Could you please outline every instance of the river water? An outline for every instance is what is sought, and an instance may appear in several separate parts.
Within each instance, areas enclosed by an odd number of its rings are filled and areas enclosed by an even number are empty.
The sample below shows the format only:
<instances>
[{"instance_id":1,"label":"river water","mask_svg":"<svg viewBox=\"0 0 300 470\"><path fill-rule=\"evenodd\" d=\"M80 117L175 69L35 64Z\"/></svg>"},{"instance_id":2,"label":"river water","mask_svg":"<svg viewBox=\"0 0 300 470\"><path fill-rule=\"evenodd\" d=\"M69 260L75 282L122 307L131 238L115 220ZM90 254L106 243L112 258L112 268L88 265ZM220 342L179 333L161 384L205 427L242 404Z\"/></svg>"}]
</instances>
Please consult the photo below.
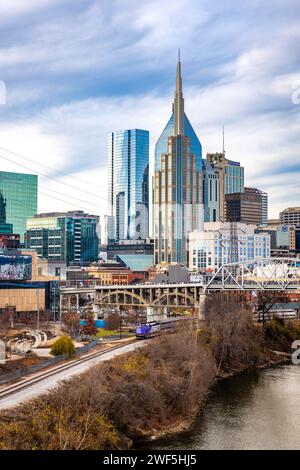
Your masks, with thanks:
<instances>
[{"instance_id":1,"label":"river water","mask_svg":"<svg viewBox=\"0 0 300 470\"><path fill-rule=\"evenodd\" d=\"M221 382L216 386L201 414L190 431L152 444L150 449L289 449L300 449L300 366L287 365L260 371L250 371Z\"/></svg>"}]
</instances>

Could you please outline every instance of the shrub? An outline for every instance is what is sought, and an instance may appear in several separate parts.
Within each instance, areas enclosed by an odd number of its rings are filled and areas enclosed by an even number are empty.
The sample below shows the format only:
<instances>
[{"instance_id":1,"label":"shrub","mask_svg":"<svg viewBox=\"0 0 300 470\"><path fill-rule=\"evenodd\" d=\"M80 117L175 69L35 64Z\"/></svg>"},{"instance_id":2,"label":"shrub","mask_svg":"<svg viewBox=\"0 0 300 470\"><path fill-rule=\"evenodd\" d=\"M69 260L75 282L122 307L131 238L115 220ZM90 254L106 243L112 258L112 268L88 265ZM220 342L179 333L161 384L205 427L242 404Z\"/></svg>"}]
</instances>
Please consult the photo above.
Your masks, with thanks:
<instances>
[{"instance_id":1,"label":"shrub","mask_svg":"<svg viewBox=\"0 0 300 470\"><path fill-rule=\"evenodd\" d=\"M273 316L271 320L268 321L264 328L265 337L269 339L278 343L279 345L284 346L289 348L291 343L295 340L300 338L300 324L297 322L293 322L285 323L280 317Z\"/></svg>"},{"instance_id":2,"label":"shrub","mask_svg":"<svg viewBox=\"0 0 300 470\"><path fill-rule=\"evenodd\" d=\"M64 313L63 318L63 331L68 335L69 335L74 338L74 337L78 336L80 329L80 316L75 312L74 312L69 311Z\"/></svg>"},{"instance_id":3,"label":"shrub","mask_svg":"<svg viewBox=\"0 0 300 470\"><path fill-rule=\"evenodd\" d=\"M60 356L65 355L69 357L71 357L75 352L75 348L74 344L72 340L69 336L61 336L52 345L50 353L54 356Z\"/></svg>"}]
</instances>

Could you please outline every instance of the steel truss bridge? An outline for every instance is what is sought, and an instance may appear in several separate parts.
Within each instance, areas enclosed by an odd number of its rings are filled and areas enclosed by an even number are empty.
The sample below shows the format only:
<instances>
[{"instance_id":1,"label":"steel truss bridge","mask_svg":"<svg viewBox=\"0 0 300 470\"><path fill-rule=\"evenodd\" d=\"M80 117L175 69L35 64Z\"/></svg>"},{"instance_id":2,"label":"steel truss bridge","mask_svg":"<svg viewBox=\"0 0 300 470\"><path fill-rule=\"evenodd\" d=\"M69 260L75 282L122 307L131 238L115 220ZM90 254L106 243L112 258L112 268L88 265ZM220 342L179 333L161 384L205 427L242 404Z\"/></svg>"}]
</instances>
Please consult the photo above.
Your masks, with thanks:
<instances>
[{"instance_id":1,"label":"steel truss bridge","mask_svg":"<svg viewBox=\"0 0 300 470\"><path fill-rule=\"evenodd\" d=\"M61 299L65 296L70 307L70 297L76 298L76 303L78 307L80 294L92 294L94 298L94 303L100 307L118 306L171 308L199 308L205 295L220 291L282 291L300 293L300 258L265 258L254 260L249 260L237 263L230 263L222 265L212 277L205 283L150 284L122 285L102 285L86 287L61 287Z\"/></svg>"},{"instance_id":2,"label":"steel truss bridge","mask_svg":"<svg viewBox=\"0 0 300 470\"><path fill-rule=\"evenodd\" d=\"M226 290L234 290L287 291L298 291L300 295L300 258L263 258L261 259L249 260L237 263L230 263L222 265L212 277L205 286L205 291Z\"/></svg>"}]
</instances>

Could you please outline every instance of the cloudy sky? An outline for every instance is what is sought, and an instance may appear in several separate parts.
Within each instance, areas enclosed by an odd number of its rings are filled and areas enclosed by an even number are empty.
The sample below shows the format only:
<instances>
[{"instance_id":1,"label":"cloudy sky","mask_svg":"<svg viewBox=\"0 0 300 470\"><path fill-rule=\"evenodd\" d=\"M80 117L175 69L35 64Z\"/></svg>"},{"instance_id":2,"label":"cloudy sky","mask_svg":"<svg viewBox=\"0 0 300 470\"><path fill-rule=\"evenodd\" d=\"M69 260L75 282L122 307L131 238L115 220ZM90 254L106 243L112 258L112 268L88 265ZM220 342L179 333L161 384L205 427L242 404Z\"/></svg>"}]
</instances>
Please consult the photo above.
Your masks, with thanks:
<instances>
[{"instance_id":1,"label":"cloudy sky","mask_svg":"<svg viewBox=\"0 0 300 470\"><path fill-rule=\"evenodd\" d=\"M106 213L106 147L107 133L112 130L137 127L150 130L152 159L155 142L170 116L175 79L177 48L181 48L184 93L187 114L202 143L204 153L222 150L222 125L225 125L225 145L227 157L239 161L245 166L246 184L269 192L269 217L277 217L280 210L291 205L300 205L300 0L237 0L184 0L20 0L0 1L0 78L6 87L6 104L0 104L0 169L9 171L36 172L40 174L39 211L79 208L100 214ZM0 103L3 98L3 83L0 87Z\"/></svg>"}]
</instances>

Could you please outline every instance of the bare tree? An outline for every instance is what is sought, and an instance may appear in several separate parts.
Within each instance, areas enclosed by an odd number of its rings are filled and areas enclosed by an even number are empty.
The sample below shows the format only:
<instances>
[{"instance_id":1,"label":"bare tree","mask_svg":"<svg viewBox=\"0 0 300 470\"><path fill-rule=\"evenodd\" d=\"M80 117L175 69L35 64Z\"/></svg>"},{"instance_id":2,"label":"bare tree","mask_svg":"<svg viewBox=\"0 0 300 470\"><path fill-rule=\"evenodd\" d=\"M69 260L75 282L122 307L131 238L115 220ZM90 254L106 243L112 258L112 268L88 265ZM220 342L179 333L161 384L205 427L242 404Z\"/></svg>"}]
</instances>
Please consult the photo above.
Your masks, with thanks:
<instances>
[{"instance_id":1,"label":"bare tree","mask_svg":"<svg viewBox=\"0 0 300 470\"><path fill-rule=\"evenodd\" d=\"M282 299L281 294L275 291L258 291L257 296L257 307L259 318L258 316L258 321L262 321L263 325L265 325L269 313L275 303L282 301Z\"/></svg>"},{"instance_id":2,"label":"bare tree","mask_svg":"<svg viewBox=\"0 0 300 470\"><path fill-rule=\"evenodd\" d=\"M217 374L223 368L228 366L233 367L240 364L246 363L256 357L255 350L257 347L257 332L254 325L252 313L250 307L246 302L242 304L234 299L229 293L222 293L220 294L213 294L206 299L205 310L205 320L211 339L211 346L217 362Z\"/></svg>"},{"instance_id":3,"label":"bare tree","mask_svg":"<svg viewBox=\"0 0 300 470\"><path fill-rule=\"evenodd\" d=\"M80 331L80 318L77 312L68 311L63 314L63 319L62 317L63 323L63 331L65 332L73 338L78 336Z\"/></svg>"},{"instance_id":4,"label":"bare tree","mask_svg":"<svg viewBox=\"0 0 300 470\"><path fill-rule=\"evenodd\" d=\"M109 312L106 318L105 319L105 329L114 331L119 329L120 328L121 320L121 313L116 310Z\"/></svg>"}]
</instances>

